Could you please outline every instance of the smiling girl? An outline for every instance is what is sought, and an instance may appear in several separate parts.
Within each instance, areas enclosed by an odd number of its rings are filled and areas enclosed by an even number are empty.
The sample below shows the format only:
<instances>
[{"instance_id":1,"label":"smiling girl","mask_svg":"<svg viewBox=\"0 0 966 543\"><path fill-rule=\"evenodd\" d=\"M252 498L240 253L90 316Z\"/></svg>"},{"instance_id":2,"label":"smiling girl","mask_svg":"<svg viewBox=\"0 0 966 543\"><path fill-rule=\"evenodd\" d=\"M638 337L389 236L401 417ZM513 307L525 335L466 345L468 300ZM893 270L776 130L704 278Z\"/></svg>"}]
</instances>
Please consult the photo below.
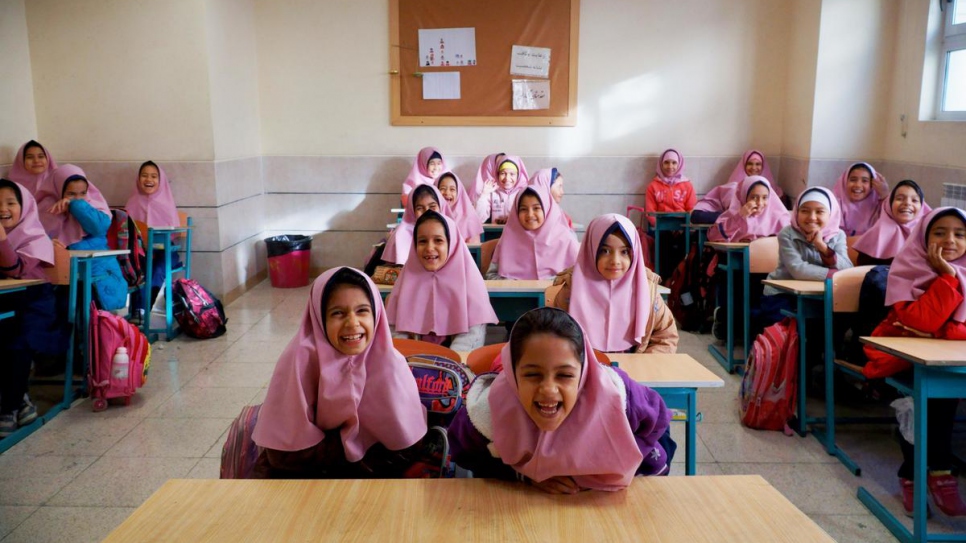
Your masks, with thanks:
<instances>
[{"instance_id":1,"label":"smiling girl","mask_svg":"<svg viewBox=\"0 0 966 543\"><path fill-rule=\"evenodd\" d=\"M858 265L888 265L899 252L911 233L922 217L930 212L931 208L925 203L921 189L913 180L902 180L892 191L889 198L882 202L878 221L852 245L859 253Z\"/></svg>"},{"instance_id":2,"label":"smiling girl","mask_svg":"<svg viewBox=\"0 0 966 543\"><path fill-rule=\"evenodd\" d=\"M789 215L778 196L772 189L771 183L763 176L749 176L739 183L727 210L716 220L714 226L708 231L708 239L712 241L747 242L762 237L775 236L790 223Z\"/></svg>"},{"instance_id":3,"label":"smiling girl","mask_svg":"<svg viewBox=\"0 0 966 543\"><path fill-rule=\"evenodd\" d=\"M278 360L252 436L256 444L263 448L255 468L256 478L326 478L401 477L412 463L422 438L427 435L426 413L419 399L417 387L404 357L393 348L388 322L377 288L364 274L351 268L339 267L326 272L313 282L300 328Z\"/></svg>"},{"instance_id":4,"label":"smiling girl","mask_svg":"<svg viewBox=\"0 0 966 543\"><path fill-rule=\"evenodd\" d=\"M19 149L8 175L10 179L24 187L32 195L36 197L38 191L44 182L58 166L52 155L38 142L30 140Z\"/></svg>"},{"instance_id":5,"label":"smiling girl","mask_svg":"<svg viewBox=\"0 0 966 543\"><path fill-rule=\"evenodd\" d=\"M505 224L512 215L512 205L514 197L518 190L526 187L529 178L521 157L504 155L497 167L495 180L486 180L480 190L480 195L476 202L476 210L481 221L499 224Z\"/></svg>"},{"instance_id":6,"label":"smiling girl","mask_svg":"<svg viewBox=\"0 0 966 543\"><path fill-rule=\"evenodd\" d=\"M881 202L889 196L888 185L884 177L869 164L863 161L852 165L840 176L832 191L842 209L840 228L849 236L861 235L871 228L878 218Z\"/></svg>"},{"instance_id":7,"label":"smiling girl","mask_svg":"<svg viewBox=\"0 0 966 543\"><path fill-rule=\"evenodd\" d=\"M415 228L415 241L409 258L388 300L387 315L395 336L443 344L457 351L470 351L483 345L486 333L486 324L495 324L499 321L490 304L488 294L480 271L460 236L455 222L434 211L428 211L417 220Z\"/></svg>"},{"instance_id":8,"label":"smiling girl","mask_svg":"<svg viewBox=\"0 0 966 543\"><path fill-rule=\"evenodd\" d=\"M655 176L648 185L646 191L646 209L647 213L656 212L689 212L695 207L697 200L695 192L690 180L683 175L685 161L683 155L673 149L668 149L659 157ZM648 215L647 219L651 227L655 225L656 217Z\"/></svg>"},{"instance_id":9,"label":"smiling girl","mask_svg":"<svg viewBox=\"0 0 966 543\"><path fill-rule=\"evenodd\" d=\"M449 170L449 168L441 152L435 147L425 147L419 151L414 161L410 171L405 180L402 187L401 201L404 207L407 203L410 194L417 186L427 184L431 185L436 178L442 173Z\"/></svg>"},{"instance_id":10,"label":"smiling girl","mask_svg":"<svg viewBox=\"0 0 966 543\"><path fill-rule=\"evenodd\" d=\"M140 166L135 188L124 207L131 218L152 228L175 227L180 226L180 219L168 179L163 169L152 161L147 161ZM153 303L165 281L165 273L166 269L163 250L155 250L153 257L151 295L151 303ZM181 266L179 253L173 252L171 265L173 269ZM140 307L140 289L133 296L132 303L133 307Z\"/></svg>"},{"instance_id":11,"label":"smiling girl","mask_svg":"<svg viewBox=\"0 0 966 543\"><path fill-rule=\"evenodd\" d=\"M666 475L676 446L669 435L670 412L657 392L630 379L623 371L597 362L591 345L577 321L558 308L538 308L525 313L514 326L500 357L511 362L505 372L479 375L467 395L467 408L459 412L448 429L453 459L460 466L473 471L474 477L522 481L551 494L572 494L589 489L616 491L628 486L635 475Z\"/></svg>"},{"instance_id":12,"label":"smiling girl","mask_svg":"<svg viewBox=\"0 0 966 543\"><path fill-rule=\"evenodd\" d=\"M410 254L410 249L413 242L413 234L416 220L424 213L428 211L435 211L447 216L448 212L442 205L443 197L433 184L417 186L406 205L402 220L390 233L381 257L383 261L400 266L405 264Z\"/></svg>"},{"instance_id":13,"label":"smiling girl","mask_svg":"<svg viewBox=\"0 0 966 543\"><path fill-rule=\"evenodd\" d=\"M475 211L474 207L459 178L453 172L445 172L438 177L435 184L441 195L444 202L443 206L448 212L447 216L452 217L457 223L461 237L468 243L480 243L483 230L482 223Z\"/></svg>"}]
</instances>

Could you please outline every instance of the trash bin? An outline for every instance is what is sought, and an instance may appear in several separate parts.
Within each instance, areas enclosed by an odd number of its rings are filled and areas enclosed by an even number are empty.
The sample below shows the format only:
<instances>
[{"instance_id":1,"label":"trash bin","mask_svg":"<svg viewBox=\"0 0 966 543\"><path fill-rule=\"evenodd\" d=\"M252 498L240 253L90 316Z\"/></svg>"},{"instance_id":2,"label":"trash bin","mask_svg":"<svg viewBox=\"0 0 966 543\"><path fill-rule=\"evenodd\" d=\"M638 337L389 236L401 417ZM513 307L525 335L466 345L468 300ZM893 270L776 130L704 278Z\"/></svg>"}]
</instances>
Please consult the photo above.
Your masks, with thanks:
<instances>
[{"instance_id":1,"label":"trash bin","mask_svg":"<svg viewBox=\"0 0 966 543\"><path fill-rule=\"evenodd\" d=\"M271 286L278 288L295 288L309 285L309 272L312 237L302 235L282 235L265 239L267 250Z\"/></svg>"}]
</instances>

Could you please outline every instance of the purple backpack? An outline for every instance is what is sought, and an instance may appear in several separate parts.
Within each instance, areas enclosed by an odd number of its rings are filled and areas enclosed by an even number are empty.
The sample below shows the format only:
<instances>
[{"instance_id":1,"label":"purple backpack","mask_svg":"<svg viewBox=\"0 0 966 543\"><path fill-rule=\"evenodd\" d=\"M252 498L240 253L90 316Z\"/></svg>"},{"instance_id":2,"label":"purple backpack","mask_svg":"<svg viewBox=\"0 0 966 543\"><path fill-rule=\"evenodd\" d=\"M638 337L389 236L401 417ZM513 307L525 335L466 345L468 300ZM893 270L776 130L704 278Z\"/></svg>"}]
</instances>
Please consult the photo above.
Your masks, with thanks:
<instances>
[{"instance_id":1,"label":"purple backpack","mask_svg":"<svg viewBox=\"0 0 966 543\"><path fill-rule=\"evenodd\" d=\"M174 316L182 330L189 336L200 339L216 338L222 335L226 332L227 319L221 302L194 279L176 279L172 286L172 299Z\"/></svg>"}]
</instances>

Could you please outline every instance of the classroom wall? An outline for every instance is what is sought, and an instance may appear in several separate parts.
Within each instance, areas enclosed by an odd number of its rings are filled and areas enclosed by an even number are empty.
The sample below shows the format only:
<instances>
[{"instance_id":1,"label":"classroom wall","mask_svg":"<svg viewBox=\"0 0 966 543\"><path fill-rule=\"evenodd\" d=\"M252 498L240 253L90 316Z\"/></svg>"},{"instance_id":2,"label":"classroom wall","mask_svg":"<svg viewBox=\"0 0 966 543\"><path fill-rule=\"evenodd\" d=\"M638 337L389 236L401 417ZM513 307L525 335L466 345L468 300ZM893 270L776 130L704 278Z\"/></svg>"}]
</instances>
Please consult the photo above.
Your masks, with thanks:
<instances>
[{"instance_id":1,"label":"classroom wall","mask_svg":"<svg viewBox=\"0 0 966 543\"><path fill-rule=\"evenodd\" d=\"M37 131L28 38L28 33L24 0L0 0L0 52L0 74L3 74L3 82L0 86L0 143L0 164L10 164L20 146L29 139L36 137Z\"/></svg>"},{"instance_id":2,"label":"classroom wall","mask_svg":"<svg viewBox=\"0 0 966 543\"><path fill-rule=\"evenodd\" d=\"M799 0L789 3L790 17L793 22L790 26L788 38L789 42L786 64L781 157L781 170L779 182L786 192L797 193L808 182L808 166L811 149L816 77L822 4L822 0Z\"/></svg>"}]
</instances>

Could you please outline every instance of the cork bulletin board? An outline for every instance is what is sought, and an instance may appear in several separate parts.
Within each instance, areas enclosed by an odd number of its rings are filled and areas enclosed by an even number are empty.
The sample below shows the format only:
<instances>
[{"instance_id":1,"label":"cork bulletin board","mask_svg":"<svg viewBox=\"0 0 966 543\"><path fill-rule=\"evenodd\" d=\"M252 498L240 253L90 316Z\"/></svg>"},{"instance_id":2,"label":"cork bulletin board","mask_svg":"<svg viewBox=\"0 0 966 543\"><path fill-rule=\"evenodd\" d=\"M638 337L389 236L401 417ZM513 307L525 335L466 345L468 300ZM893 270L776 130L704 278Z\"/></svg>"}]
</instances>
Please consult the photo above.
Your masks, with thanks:
<instances>
[{"instance_id":1,"label":"cork bulletin board","mask_svg":"<svg viewBox=\"0 0 966 543\"><path fill-rule=\"evenodd\" d=\"M390 100L392 125L483 126L575 126L577 105L577 68L579 0L390 0ZM433 61L420 51L420 31L439 31L439 29L473 30L475 37L475 54L458 55L460 42L451 41L447 65L438 66L440 49L435 47ZM544 77L511 74L511 59L514 46L550 49L549 66ZM514 109L513 80L535 81L549 91L549 101L541 104L544 109ZM458 72L458 99L424 99L424 74Z\"/></svg>"}]
</instances>

